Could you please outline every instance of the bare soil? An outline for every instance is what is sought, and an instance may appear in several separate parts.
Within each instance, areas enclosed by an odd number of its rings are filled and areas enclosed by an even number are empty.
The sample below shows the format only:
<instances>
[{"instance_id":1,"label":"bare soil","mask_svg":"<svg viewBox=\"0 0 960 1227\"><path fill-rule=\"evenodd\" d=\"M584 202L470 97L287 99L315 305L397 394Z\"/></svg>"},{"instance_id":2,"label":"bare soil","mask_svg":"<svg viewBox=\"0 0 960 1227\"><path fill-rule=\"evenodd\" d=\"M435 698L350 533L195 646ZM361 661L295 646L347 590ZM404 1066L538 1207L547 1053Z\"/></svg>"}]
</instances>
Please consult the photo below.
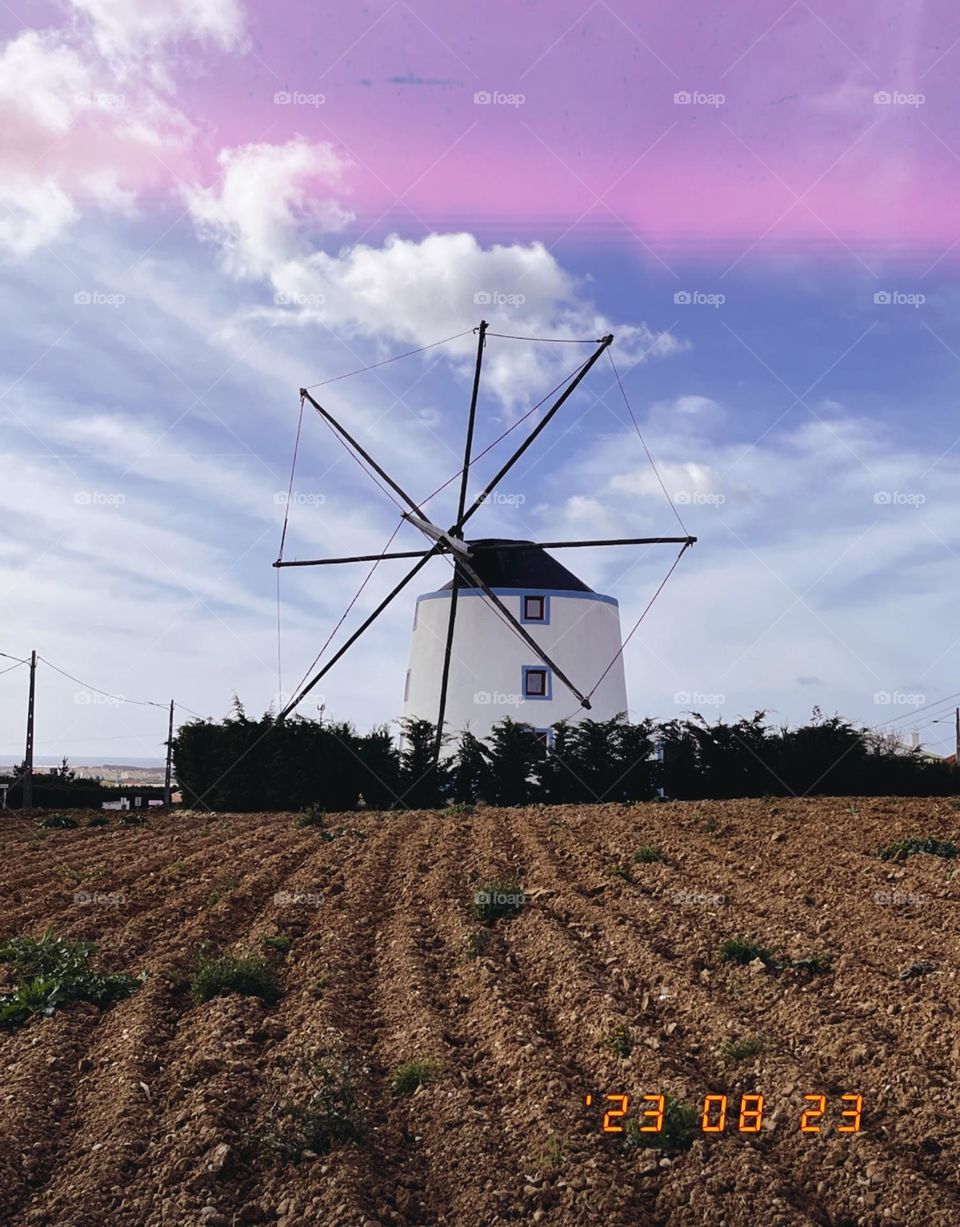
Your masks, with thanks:
<instances>
[{"instance_id":1,"label":"bare soil","mask_svg":"<svg viewBox=\"0 0 960 1227\"><path fill-rule=\"evenodd\" d=\"M149 973L141 990L107 1010L78 1003L0 1033L0 1221L17 1225L183 1227L446 1224L452 1227L506 1223L691 1225L952 1225L960 1223L960 864L922 853L902 862L879 860L878 847L911 835L957 840L960 812L951 800L829 799L492 810L452 815L420 812L331 816L332 840L284 814L155 816L143 827L37 832L14 815L0 818L0 939L45 930L96 941L103 970ZM310 1094L299 1061L338 1055L352 1066L362 1137L298 1162L274 1159L263 1143L276 1102ZM696 1130L689 1150L631 1150L601 1127L610 1094L629 1094L634 1118L645 1094L666 1094L702 1110L705 1094L728 1095L729 1115L723 1134ZM186 984L190 962L203 941L234 951L260 951L263 936L289 935L290 951L267 951L284 991L278 1005L231 993L197 1005ZM486 880L514 878L528 899L516 918L494 922L484 952L469 958L472 895ZM775 956L743 967L720 960L720 943L737 934L760 940ZM396 1067L414 1059L433 1062L434 1077L411 1096L391 1091ZM745 1092L765 1095L764 1121L758 1134L738 1130L738 1105ZM800 1132L801 1114L815 1093L828 1100L820 1132ZM860 1131L841 1134L842 1118L843 1094L863 1096ZM734 1060L724 1044L759 1037L764 1051ZM641 844L663 849L663 862L633 863ZM622 1056L610 1038L626 1026L633 1050ZM833 956L825 971L801 963L816 954ZM917 963L934 969L901 979Z\"/></svg>"}]
</instances>

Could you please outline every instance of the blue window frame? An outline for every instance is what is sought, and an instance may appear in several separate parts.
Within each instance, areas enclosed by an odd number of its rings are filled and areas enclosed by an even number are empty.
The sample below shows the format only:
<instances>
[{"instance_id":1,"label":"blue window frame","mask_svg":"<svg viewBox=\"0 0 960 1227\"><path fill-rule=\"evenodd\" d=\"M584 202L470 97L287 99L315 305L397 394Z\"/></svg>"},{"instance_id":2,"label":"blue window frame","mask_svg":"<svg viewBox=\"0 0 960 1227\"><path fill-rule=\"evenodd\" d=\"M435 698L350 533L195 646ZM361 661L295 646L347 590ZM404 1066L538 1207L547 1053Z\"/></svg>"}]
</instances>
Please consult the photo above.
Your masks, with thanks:
<instances>
[{"instance_id":1,"label":"blue window frame","mask_svg":"<svg viewBox=\"0 0 960 1227\"><path fill-rule=\"evenodd\" d=\"M522 666L522 683L521 692L524 700L552 700L552 678L550 669L542 665Z\"/></svg>"},{"instance_id":2,"label":"blue window frame","mask_svg":"<svg viewBox=\"0 0 960 1227\"><path fill-rule=\"evenodd\" d=\"M534 728L535 733L541 738L548 749L552 749L554 742L554 732L553 728Z\"/></svg>"},{"instance_id":3,"label":"blue window frame","mask_svg":"<svg viewBox=\"0 0 960 1227\"><path fill-rule=\"evenodd\" d=\"M523 593L520 599L520 620L522 624L550 625L550 595L539 593Z\"/></svg>"}]
</instances>

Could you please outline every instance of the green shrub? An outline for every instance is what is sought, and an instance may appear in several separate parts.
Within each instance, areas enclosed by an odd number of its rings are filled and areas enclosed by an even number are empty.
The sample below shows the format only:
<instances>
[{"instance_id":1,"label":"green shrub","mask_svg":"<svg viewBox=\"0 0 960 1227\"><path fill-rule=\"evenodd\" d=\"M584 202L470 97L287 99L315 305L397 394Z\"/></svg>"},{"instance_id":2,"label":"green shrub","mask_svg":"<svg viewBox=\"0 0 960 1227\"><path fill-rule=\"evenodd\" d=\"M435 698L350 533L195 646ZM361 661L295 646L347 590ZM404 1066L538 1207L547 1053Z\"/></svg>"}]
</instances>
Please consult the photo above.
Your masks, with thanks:
<instances>
[{"instance_id":1,"label":"green shrub","mask_svg":"<svg viewBox=\"0 0 960 1227\"><path fill-rule=\"evenodd\" d=\"M473 960L483 956L486 952L491 938L491 931L486 928L479 928L472 931L467 940L465 956L468 960Z\"/></svg>"},{"instance_id":2,"label":"green shrub","mask_svg":"<svg viewBox=\"0 0 960 1227\"><path fill-rule=\"evenodd\" d=\"M208 902L210 906L214 906L225 898L229 898L240 885L241 879L235 877L221 881L214 886L209 893L208 898Z\"/></svg>"},{"instance_id":3,"label":"green shrub","mask_svg":"<svg viewBox=\"0 0 960 1227\"><path fill-rule=\"evenodd\" d=\"M294 940L288 935L280 934L278 935L265 936L261 938L261 944L264 948L273 949L281 953L288 953L292 946Z\"/></svg>"},{"instance_id":4,"label":"green shrub","mask_svg":"<svg viewBox=\"0 0 960 1227\"><path fill-rule=\"evenodd\" d=\"M624 1024L616 1027L609 1039L609 1045L616 1055L625 1058L631 1055L634 1045L633 1033L628 1025Z\"/></svg>"},{"instance_id":5,"label":"green shrub","mask_svg":"<svg viewBox=\"0 0 960 1227\"><path fill-rule=\"evenodd\" d=\"M719 954L721 961L731 962L741 965L746 965L759 958L764 964L770 964L773 959L773 952L756 941L740 937L733 937L721 943Z\"/></svg>"},{"instance_id":6,"label":"green shrub","mask_svg":"<svg viewBox=\"0 0 960 1227\"><path fill-rule=\"evenodd\" d=\"M68 815L58 813L45 816L39 823L40 827L46 829L73 829L77 828L79 824L75 819Z\"/></svg>"},{"instance_id":7,"label":"green shrub","mask_svg":"<svg viewBox=\"0 0 960 1227\"><path fill-rule=\"evenodd\" d=\"M633 858L634 862L646 864L665 861L665 857L662 851L658 847L650 845L642 845L636 851Z\"/></svg>"},{"instance_id":8,"label":"green shrub","mask_svg":"<svg viewBox=\"0 0 960 1227\"><path fill-rule=\"evenodd\" d=\"M134 811L122 811L119 820L119 824L125 826L141 826L145 825L145 821L142 815Z\"/></svg>"},{"instance_id":9,"label":"green shrub","mask_svg":"<svg viewBox=\"0 0 960 1227\"><path fill-rule=\"evenodd\" d=\"M215 954L202 949L195 959L190 979L191 994L197 1002L205 1002L224 993L234 992L242 995L258 997L268 1004L273 1004L280 999L282 994L274 973L261 957L252 955Z\"/></svg>"},{"instance_id":10,"label":"green shrub","mask_svg":"<svg viewBox=\"0 0 960 1227\"><path fill-rule=\"evenodd\" d=\"M305 1153L326 1154L337 1144L362 1138L362 1128L359 1122L352 1067L345 1058L326 1054L313 1061L300 1060L297 1067L311 1089L306 1098L296 1099L288 1095L278 1097L269 1110L270 1127L258 1136L261 1147L273 1158L299 1162Z\"/></svg>"},{"instance_id":11,"label":"green shrub","mask_svg":"<svg viewBox=\"0 0 960 1227\"><path fill-rule=\"evenodd\" d=\"M540 1154L538 1166L551 1170L557 1170L562 1167L565 1158L561 1140L556 1134L549 1138Z\"/></svg>"},{"instance_id":12,"label":"green shrub","mask_svg":"<svg viewBox=\"0 0 960 1227\"><path fill-rule=\"evenodd\" d=\"M489 924L503 916L511 918L518 914L525 904L525 899L522 888L519 883L512 879L507 881L495 881L483 883L475 893L472 908L472 913L476 920Z\"/></svg>"},{"instance_id":13,"label":"green shrub","mask_svg":"<svg viewBox=\"0 0 960 1227\"><path fill-rule=\"evenodd\" d=\"M96 947L92 943L58 938L49 927L39 939L24 935L0 944L0 961L11 965L14 981L13 991L0 995L0 1026L17 1026L34 1013L49 1015L58 1007L74 1001L86 1001L105 1007L135 991L145 979L145 975L105 974L97 971L89 964Z\"/></svg>"},{"instance_id":14,"label":"green shrub","mask_svg":"<svg viewBox=\"0 0 960 1227\"><path fill-rule=\"evenodd\" d=\"M690 1148L694 1139L699 1119L696 1109L669 1096L665 1096L662 1128L658 1132L642 1131L639 1121L635 1118L627 1121L623 1138L623 1149L628 1152L639 1149L654 1149L668 1151L683 1151ZM645 1123L649 1124L651 1118L645 1117Z\"/></svg>"},{"instance_id":15,"label":"green shrub","mask_svg":"<svg viewBox=\"0 0 960 1227\"><path fill-rule=\"evenodd\" d=\"M725 1040L720 1047L720 1054L723 1060L730 1064L762 1054L766 1049L766 1042L761 1035L743 1037L736 1039Z\"/></svg>"},{"instance_id":16,"label":"green shrub","mask_svg":"<svg viewBox=\"0 0 960 1227\"><path fill-rule=\"evenodd\" d=\"M433 1079L435 1072L435 1066L433 1062L427 1061L412 1061L400 1065L395 1071L391 1080L391 1090L395 1096L410 1095Z\"/></svg>"},{"instance_id":17,"label":"green shrub","mask_svg":"<svg viewBox=\"0 0 960 1227\"><path fill-rule=\"evenodd\" d=\"M95 814L88 818L86 824L87 828L101 828L109 825L109 820L105 815L99 814Z\"/></svg>"},{"instance_id":18,"label":"green shrub","mask_svg":"<svg viewBox=\"0 0 960 1227\"><path fill-rule=\"evenodd\" d=\"M954 859L960 852L960 847L950 841L941 841L937 839L913 837L898 841L884 848L880 849L878 854L881 860L905 860L911 855L919 853L925 853L945 859Z\"/></svg>"}]
</instances>

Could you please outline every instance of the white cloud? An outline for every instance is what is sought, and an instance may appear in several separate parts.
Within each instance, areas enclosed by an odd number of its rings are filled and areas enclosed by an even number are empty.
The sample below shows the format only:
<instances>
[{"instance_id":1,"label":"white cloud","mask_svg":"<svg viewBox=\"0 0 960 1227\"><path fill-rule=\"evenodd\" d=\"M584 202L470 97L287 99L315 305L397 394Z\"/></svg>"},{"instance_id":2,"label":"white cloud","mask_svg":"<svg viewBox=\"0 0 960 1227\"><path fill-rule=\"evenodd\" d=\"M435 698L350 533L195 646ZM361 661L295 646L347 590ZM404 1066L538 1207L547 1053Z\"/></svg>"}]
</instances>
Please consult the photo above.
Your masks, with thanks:
<instances>
[{"instance_id":1,"label":"white cloud","mask_svg":"<svg viewBox=\"0 0 960 1227\"><path fill-rule=\"evenodd\" d=\"M719 474L712 465L690 461L688 462L658 465L658 471L666 489L675 500L679 494L688 495L721 494L721 480ZM615 474L609 479L609 489L629 494L663 498L663 491L655 473L649 465L628 472Z\"/></svg>"},{"instance_id":2,"label":"white cloud","mask_svg":"<svg viewBox=\"0 0 960 1227\"><path fill-rule=\"evenodd\" d=\"M580 287L542 243L482 246L470 233L448 233L415 240L390 236L382 247L358 245L333 255L321 251L276 267L272 272L273 285L293 303L304 303L302 320L320 322L355 335L420 346L474 326L482 315L491 325L491 333L596 339L612 330L617 333L617 352L626 365L675 352L683 346L669 332L656 333L643 324L615 326L580 295ZM590 353L589 349L492 339L485 356L485 386L511 409L546 391ZM465 375L471 371L476 342L470 336L442 352L458 361Z\"/></svg>"},{"instance_id":3,"label":"white cloud","mask_svg":"<svg viewBox=\"0 0 960 1227\"><path fill-rule=\"evenodd\" d=\"M17 174L0 178L0 245L7 248L16 256L28 256L38 248L57 239L76 216L76 210L72 201L53 179L36 179L24 174Z\"/></svg>"},{"instance_id":4,"label":"white cloud","mask_svg":"<svg viewBox=\"0 0 960 1227\"><path fill-rule=\"evenodd\" d=\"M142 156L146 150L158 153L184 148L194 136L193 126L171 101L175 91L172 73L174 51L181 60L185 42L211 42L224 51L242 47L243 16L237 0L67 0L72 21L60 27L23 31L0 47L0 124L4 132L4 148L0 159L1 197L10 209L0 228L0 247L20 258L61 236L78 215L80 200L111 211L131 211L135 200L134 181L157 177L157 166ZM70 135L70 143L56 139Z\"/></svg>"},{"instance_id":5,"label":"white cloud","mask_svg":"<svg viewBox=\"0 0 960 1227\"><path fill-rule=\"evenodd\" d=\"M425 346L458 332L470 333L482 316L491 324L491 332L594 340L614 330L618 354L626 368L654 356L665 356L686 347L668 332L655 332L642 323L616 326L581 295L581 287L542 243L481 246L470 233L431 234L420 240L389 236L381 247L359 243L335 252L309 250L305 232L338 230L350 217L329 194L319 195L321 188L338 188L346 166L328 144L311 144L300 138L283 145L258 144L220 152L223 175L216 186L194 186L185 194L199 234L219 244L225 265L236 277L261 278L273 288L278 309L265 313L276 322L296 326L323 325L345 338L389 345ZM588 357L590 349L510 341L491 336L485 356L484 386L510 410L547 391ZM466 378L472 371L476 342L470 334L435 354L451 360Z\"/></svg>"},{"instance_id":6,"label":"white cloud","mask_svg":"<svg viewBox=\"0 0 960 1227\"><path fill-rule=\"evenodd\" d=\"M91 89L90 69L74 48L64 43L57 33L27 30L6 44L0 56L0 115L8 116L12 113L27 118L48 133L63 133L70 129L82 103L82 95Z\"/></svg>"},{"instance_id":7,"label":"white cloud","mask_svg":"<svg viewBox=\"0 0 960 1227\"><path fill-rule=\"evenodd\" d=\"M716 413L720 407L718 403L711 398L693 394L689 394L676 397L665 405L659 407L667 411L671 411L688 416L711 413Z\"/></svg>"},{"instance_id":8,"label":"white cloud","mask_svg":"<svg viewBox=\"0 0 960 1227\"><path fill-rule=\"evenodd\" d=\"M243 42L245 24L242 6L235 0L68 0L74 10L89 19L95 44L104 56L112 59L152 49L185 39L213 42L224 51L235 49Z\"/></svg>"},{"instance_id":9,"label":"white cloud","mask_svg":"<svg viewBox=\"0 0 960 1227\"><path fill-rule=\"evenodd\" d=\"M136 194L120 185L117 170L103 168L85 175L81 182L84 189L104 212L132 215L135 211Z\"/></svg>"},{"instance_id":10,"label":"white cloud","mask_svg":"<svg viewBox=\"0 0 960 1227\"><path fill-rule=\"evenodd\" d=\"M331 199L316 200L313 194L320 185L338 184L345 164L328 143L310 143L299 137L284 145L254 144L220 152L218 161L224 172L218 188L192 188L185 193L192 217L202 237L219 243L227 269L238 277L268 277L276 266L289 262L307 249L299 228L305 224L326 230L340 229L352 216Z\"/></svg>"}]
</instances>

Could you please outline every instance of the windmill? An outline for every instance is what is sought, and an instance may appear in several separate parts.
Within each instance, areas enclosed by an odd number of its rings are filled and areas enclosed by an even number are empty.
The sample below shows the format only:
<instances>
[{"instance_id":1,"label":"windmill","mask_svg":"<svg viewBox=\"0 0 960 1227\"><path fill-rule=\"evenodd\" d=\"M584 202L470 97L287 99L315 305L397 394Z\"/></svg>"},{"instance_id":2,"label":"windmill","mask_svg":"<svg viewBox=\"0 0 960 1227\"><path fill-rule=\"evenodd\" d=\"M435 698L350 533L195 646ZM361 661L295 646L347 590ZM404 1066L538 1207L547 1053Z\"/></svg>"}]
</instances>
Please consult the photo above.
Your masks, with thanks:
<instances>
[{"instance_id":1,"label":"windmill","mask_svg":"<svg viewBox=\"0 0 960 1227\"><path fill-rule=\"evenodd\" d=\"M577 710L592 711L595 692L616 667L622 680L622 651L654 600L649 603L625 642L620 643L619 618L614 623L599 608L585 639L614 648L612 659L592 688L580 653L556 650L557 635L543 634L552 619L544 616L551 600L568 601L588 593L599 602L616 602L592 591L544 551L563 549L670 544L682 547L653 599L660 593L686 549L697 540L684 529L684 536L536 542L485 538L468 540L464 529L499 484L544 431L604 353L617 373L610 352L612 334L589 342L596 350L554 390L562 389L534 427L468 505L468 484L474 462L474 436L484 351L488 336L514 340L549 340L492 333L484 320L473 331L478 337L475 367L466 427L462 468L440 490L460 478L456 516L447 529L430 519L422 509L433 495L419 503L400 486L349 431L305 388L300 388L302 425L304 404L308 402L354 457L394 493L389 496L403 508L400 520L418 529L427 541L422 549L353 556L299 560L283 559L286 520L276 568L373 563L374 568L384 560L416 559L411 568L317 672L300 686L276 718L283 721L433 558L443 556L453 564L453 579L446 589L420 597L443 597L431 612L430 639L443 644L443 652L419 652L432 660L428 668L418 670L418 695L412 707L407 693L407 713L425 715L432 696L434 706L429 716L436 724L434 762L439 762L448 707L455 633L461 597L472 595L467 620L482 603L531 664L522 666L523 698L544 701L562 692L576 698ZM407 689L418 659L417 630L421 628L419 602ZM614 673L610 693L615 701L624 688ZM504 577L520 579L519 587L502 585ZM617 381L629 409L618 374Z\"/></svg>"}]
</instances>

